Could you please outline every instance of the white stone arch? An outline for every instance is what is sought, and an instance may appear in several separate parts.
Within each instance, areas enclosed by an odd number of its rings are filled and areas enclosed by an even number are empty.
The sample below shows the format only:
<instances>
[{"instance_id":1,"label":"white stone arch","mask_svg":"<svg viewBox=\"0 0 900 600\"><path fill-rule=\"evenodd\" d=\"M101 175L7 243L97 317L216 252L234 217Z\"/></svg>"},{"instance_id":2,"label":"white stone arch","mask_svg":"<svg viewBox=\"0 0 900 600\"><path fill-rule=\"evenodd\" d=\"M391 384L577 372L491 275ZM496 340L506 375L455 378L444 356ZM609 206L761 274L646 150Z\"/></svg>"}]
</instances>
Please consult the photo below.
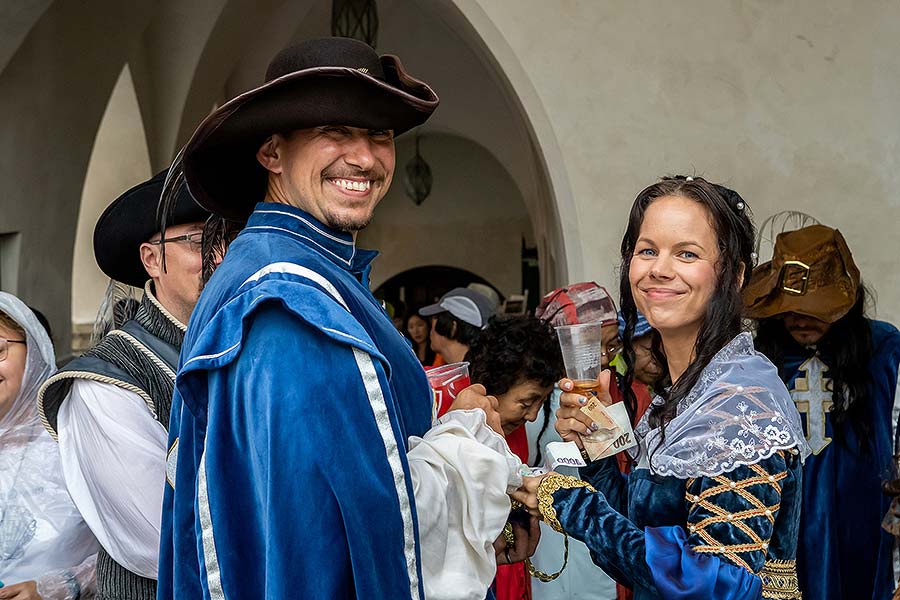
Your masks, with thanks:
<instances>
[{"instance_id":1,"label":"white stone arch","mask_svg":"<svg viewBox=\"0 0 900 600\"><path fill-rule=\"evenodd\" d=\"M110 96L102 119L100 123L86 171L79 209L72 265L72 277L73 287L71 313L73 332L73 349L77 351L84 348L90 335L90 330L109 280L97 266L93 250L93 231L98 219L106 207L124 191L151 176L151 165L146 136L136 93L129 66L125 64Z\"/></svg>"},{"instance_id":2,"label":"white stone arch","mask_svg":"<svg viewBox=\"0 0 900 600\"><path fill-rule=\"evenodd\" d=\"M544 106L532 82L512 48L477 0L437 0L434 4L444 17L453 21L459 34L474 48L479 51L484 60L495 67L501 81L506 83L508 92L520 108L522 121L527 127L537 163L535 167L545 185L535 203L529 206L539 242L539 255L542 285L545 290L568 282L581 280L585 274L584 260L580 241L577 237L578 226L576 204L560 147Z\"/></svg>"}]
</instances>

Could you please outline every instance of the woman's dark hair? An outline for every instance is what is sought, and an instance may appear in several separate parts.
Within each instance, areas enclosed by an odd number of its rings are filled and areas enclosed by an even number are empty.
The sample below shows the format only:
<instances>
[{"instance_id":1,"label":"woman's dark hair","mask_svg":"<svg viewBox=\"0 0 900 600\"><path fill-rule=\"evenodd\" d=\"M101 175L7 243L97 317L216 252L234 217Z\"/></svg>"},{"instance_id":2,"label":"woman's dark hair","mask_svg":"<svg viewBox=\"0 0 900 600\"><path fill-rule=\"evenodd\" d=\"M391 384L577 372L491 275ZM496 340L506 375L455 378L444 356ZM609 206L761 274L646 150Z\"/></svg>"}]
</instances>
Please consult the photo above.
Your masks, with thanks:
<instances>
[{"instance_id":1,"label":"woman's dark hair","mask_svg":"<svg viewBox=\"0 0 900 600\"><path fill-rule=\"evenodd\" d=\"M840 432L846 431L847 426L851 426L861 442L871 440L871 403L866 401L871 377L869 367L873 354L871 329L865 314L870 294L864 285L860 284L857 290L856 301L847 314L832 324L814 348L806 348L796 342L784 325L783 318L774 317L758 321L755 348L767 356L777 368L782 379L787 379L784 365L786 353L798 356L813 356L817 350L826 358L831 386L833 404L831 414L834 428ZM865 453L871 450L870 444L861 443L858 449ZM840 442L846 444L847 435L839 435Z\"/></svg>"},{"instance_id":2,"label":"woman's dark hair","mask_svg":"<svg viewBox=\"0 0 900 600\"><path fill-rule=\"evenodd\" d=\"M479 337L482 332L479 328L457 318L449 312L445 311L436 315L432 326L437 333L449 339L453 340L470 347Z\"/></svg>"},{"instance_id":3,"label":"woman's dark hair","mask_svg":"<svg viewBox=\"0 0 900 600\"><path fill-rule=\"evenodd\" d=\"M407 314L404 320L402 334L413 344L413 348L418 358L418 349L416 343L408 332L409 321L413 318L417 318L423 321L426 325L427 331L430 332L431 326L430 319L418 314L418 309L414 309ZM423 365L428 366L434 364L436 357L436 352L431 348L430 335L427 333L424 341L425 349L425 358L421 361Z\"/></svg>"},{"instance_id":4,"label":"woman's dark hair","mask_svg":"<svg viewBox=\"0 0 900 600\"><path fill-rule=\"evenodd\" d=\"M664 178L640 192L633 203L626 231L621 244L620 297L625 326L623 337L623 354L628 367L622 386L631 403L637 403L632 388L635 359L633 340L637 317L637 310L629 279L630 265L646 211L655 200L668 196L680 197L696 201L705 208L718 241L717 284L707 307L694 347L694 358L680 378L673 384L659 334L655 329L652 333L652 355L662 369L652 388L665 400L661 405L652 405L648 416L651 426L660 428L660 446L665 438L665 426L675 416L678 402L695 386L703 370L718 351L730 342L741 330L742 299L741 290L748 282L755 263L754 247L755 231L748 204L733 190L711 183L700 177L673 176Z\"/></svg>"},{"instance_id":5,"label":"woman's dark hair","mask_svg":"<svg viewBox=\"0 0 900 600\"><path fill-rule=\"evenodd\" d=\"M514 386L523 381L536 381L543 387L554 385L563 375L564 371L561 352L554 327L530 315L517 316L496 316L492 318L475 343L471 345L465 359L470 362L471 382L484 385L489 395L498 395L506 393ZM540 463L541 456L540 441L549 421L545 419L543 427L538 437L536 464ZM544 402L544 415L549 415L549 403Z\"/></svg>"}]
</instances>

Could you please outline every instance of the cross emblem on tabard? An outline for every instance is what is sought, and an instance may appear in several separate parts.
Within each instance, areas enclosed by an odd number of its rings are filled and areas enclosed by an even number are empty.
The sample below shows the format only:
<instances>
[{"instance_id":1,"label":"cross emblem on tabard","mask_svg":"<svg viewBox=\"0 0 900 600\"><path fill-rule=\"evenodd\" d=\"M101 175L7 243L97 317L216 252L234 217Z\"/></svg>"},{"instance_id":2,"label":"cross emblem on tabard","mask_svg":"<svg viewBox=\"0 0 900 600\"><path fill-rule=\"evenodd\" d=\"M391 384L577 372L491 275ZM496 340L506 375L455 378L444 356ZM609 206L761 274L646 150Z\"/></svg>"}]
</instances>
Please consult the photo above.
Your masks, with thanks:
<instances>
[{"instance_id":1,"label":"cross emblem on tabard","mask_svg":"<svg viewBox=\"0 0 900 600\"><path fill-rule=\"evenodd\" d=\"M831 387L831 379L825 376L829 368L815 355L801 364L798 370L798 376L794 381L793 388L790 393L800 414L805 416L806 438L814 455L818 454L831 443L832 438L826 436L826 413L830 412L833 406Z\"/></svg>"}]
</instances>

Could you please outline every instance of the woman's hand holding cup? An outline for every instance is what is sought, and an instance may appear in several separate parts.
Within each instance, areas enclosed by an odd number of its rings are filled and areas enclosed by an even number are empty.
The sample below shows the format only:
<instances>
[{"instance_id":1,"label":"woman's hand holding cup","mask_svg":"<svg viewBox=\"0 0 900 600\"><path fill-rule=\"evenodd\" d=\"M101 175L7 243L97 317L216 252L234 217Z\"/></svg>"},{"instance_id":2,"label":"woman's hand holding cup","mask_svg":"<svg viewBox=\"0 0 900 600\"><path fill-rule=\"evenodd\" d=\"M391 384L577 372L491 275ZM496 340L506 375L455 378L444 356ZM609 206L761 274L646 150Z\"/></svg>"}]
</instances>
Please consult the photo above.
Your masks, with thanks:
<instances>
[{"instance_id":1,"label":"woman's hand holding cup","mask_svg":"<svg viewBox=\"0 0 900 600\"><path fill-rule=\"evenodd\" d=\"M587 390L576 388L574 381L565 377L557 384L562 391L560 399L560 408L556 411L557 419L555 428L564 441L574 441L578 447L583 449L581 435L589 435L599 429L599 425L595 423L589 416L580 410L588 401ZM596 396L600 402L607 406L613 403L609 391L611 376L611 370L603 370L597 378L597 387L591 390L592 395Z\"/></svg>"}]
</instances>

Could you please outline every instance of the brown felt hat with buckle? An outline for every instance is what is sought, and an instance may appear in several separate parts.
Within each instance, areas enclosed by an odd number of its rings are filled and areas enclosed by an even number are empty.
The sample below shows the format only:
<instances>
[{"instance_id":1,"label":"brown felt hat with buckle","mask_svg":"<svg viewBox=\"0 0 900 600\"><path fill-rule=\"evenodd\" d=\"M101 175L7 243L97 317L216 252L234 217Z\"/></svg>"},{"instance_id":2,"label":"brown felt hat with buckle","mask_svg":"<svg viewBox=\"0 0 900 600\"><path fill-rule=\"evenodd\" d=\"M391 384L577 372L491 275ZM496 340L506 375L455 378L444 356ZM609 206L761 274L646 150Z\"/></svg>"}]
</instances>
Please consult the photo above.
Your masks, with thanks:
<instances>
[{"instance_id":1,"label":"brown felt hat with buckle","mask_svg":"<svg viewBox=\"0 0 900 600\"><path fill-rule=\"evenodd\" d=\"M183 157L184 175L191 193L200 205L221 217L239 220L247 217L257 202L262 201L266 190L267 172L256 160L257 150L270 135L326 125L340 125L371 129L389 129L398 135L425 122L438 105L438 97L430 87L407 73L396 56L388 55L379 56L371 47L357 40L333 37L307 41L283 50L269 63L264 84L240 95L218 108L200 124L185 147Z\"/></svg>"},{"instance_id":2,"label":"brown felt hat with buckle","mask_svg":"<svg viewBox=\"0 0 900 600\"><path fill-rule=\"evenodd\" d=\"M755 319L762 319L789 313L809 316L831 324L845 315L855 303L860 274L842 234L836 229L821 225L813 225L798 230L782 233L777 236L772 260L754 269L751 280L743 292L746 316Z\"/></svg>"}]
</instances>

